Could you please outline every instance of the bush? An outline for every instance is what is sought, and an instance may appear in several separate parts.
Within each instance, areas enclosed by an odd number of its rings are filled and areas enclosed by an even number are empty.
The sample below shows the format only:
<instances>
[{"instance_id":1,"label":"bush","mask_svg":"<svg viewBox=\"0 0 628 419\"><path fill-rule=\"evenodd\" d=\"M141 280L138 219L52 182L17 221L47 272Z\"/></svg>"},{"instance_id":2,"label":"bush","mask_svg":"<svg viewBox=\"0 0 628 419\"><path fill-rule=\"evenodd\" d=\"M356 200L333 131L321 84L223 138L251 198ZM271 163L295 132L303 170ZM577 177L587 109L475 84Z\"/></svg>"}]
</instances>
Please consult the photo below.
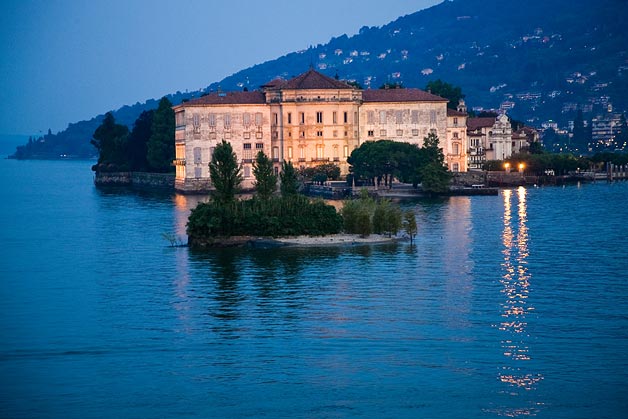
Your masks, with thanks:
<instances>
[{"instance_id":1,"label":"bush","mask_svg":"<svg viewBox=\"0 0 628 419\"><path fill-rule=\"evenodd\" d=\"M339 233L342 228L342 218L332 206L326 204L321 200L310 201L308 198L298 195L286 197L272 197L268 199L258 199L242 200L225 203L214 201L199 204L192 212L188 220L187 229L187 234L192 237L199 237L266 236L276 237L281 236L308 235L316 236Z\"/></svg>"}]
</instances>

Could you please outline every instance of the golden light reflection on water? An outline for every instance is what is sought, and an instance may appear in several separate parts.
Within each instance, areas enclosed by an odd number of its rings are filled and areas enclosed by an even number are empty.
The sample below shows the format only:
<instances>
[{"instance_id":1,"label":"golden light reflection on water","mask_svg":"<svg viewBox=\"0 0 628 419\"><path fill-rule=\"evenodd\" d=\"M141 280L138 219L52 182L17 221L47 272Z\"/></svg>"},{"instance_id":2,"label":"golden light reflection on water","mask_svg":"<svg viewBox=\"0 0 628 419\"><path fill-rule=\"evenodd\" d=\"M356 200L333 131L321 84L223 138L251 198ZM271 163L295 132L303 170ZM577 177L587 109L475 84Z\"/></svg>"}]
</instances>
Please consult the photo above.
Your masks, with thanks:
<instances>
[{"instance_id":1,"label":"golden light reflection on water","mask_svg":"<svg viewBox=\"0 0 628 419\"><path fill-rule=\"evenodd\" d=\"M501 305L502 311L501 316L503 320L499 323L499 330L505 334L501 341L502 352L507 361L499 373L499 380L511 388L507 393L517 397L519 389L528 392L532 392L543 378L541 374L530 372L527 365L532 358L530 347L531 338L528 330L528 316L534 309L529 300L531 276L527 268L529 234L527 223L527 190L521 186L514 194L512 190L503 190L503 201L504 209L502 239L503 248L502 252L503 256L501 284L504 299ZM501 414L514 417L519 416L533 415L537 412L535 408L504 409ZM516 214L513 214L513 203L516 199Z\"/></svg>"}]
</instances>

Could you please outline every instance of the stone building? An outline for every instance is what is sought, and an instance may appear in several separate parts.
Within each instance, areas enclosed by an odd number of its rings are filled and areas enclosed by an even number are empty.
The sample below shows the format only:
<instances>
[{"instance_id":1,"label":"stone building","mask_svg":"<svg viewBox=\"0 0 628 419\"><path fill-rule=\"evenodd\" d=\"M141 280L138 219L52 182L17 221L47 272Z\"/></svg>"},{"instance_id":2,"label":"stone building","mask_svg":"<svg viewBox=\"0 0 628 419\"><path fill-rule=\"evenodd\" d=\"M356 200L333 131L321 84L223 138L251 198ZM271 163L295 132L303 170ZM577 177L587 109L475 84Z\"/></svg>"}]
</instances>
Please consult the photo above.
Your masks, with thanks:
<instances>
[{"instance_id":1,"label":"stone building","mask_svg":"<svg viewBox=\"0 0 628 419\"><path fill-rule=\"evenodd\" d=\"M496 117L487 117L469 118L467 121L467 133L469 145L469 158L468 169L482 169L483 164L487 161L492 160L502 160L512 155L512 129L509 118L505 113Z\"/></svg>"},{"instance_id":2,"label":"stone building","mask_svg":"<svg viewBox=\"0 0 628 419\"><path fill-rule=\"evenodd\" d=\"M260 91L242 92L216 92L174 106L176 126L175 136L176 166L175 189L182 191L203 191L209 189L209 163L215 146L223 140L231 144L242 166L245 188L253 185L252 162L260 150L273 159L276 173L280 170L282 160L291 161L296 168L331 163L337 164L343 174L349 173L347 159L353 150L365 141L385 139L412 143L422 146L424 138L432 131L438 135L450 170L465 171L466 136L464 132L466 113L448 114L446 99L417 89L363 90L310 70L288 81L277 79L263 85Z\"/></svg>"}]
</instances>

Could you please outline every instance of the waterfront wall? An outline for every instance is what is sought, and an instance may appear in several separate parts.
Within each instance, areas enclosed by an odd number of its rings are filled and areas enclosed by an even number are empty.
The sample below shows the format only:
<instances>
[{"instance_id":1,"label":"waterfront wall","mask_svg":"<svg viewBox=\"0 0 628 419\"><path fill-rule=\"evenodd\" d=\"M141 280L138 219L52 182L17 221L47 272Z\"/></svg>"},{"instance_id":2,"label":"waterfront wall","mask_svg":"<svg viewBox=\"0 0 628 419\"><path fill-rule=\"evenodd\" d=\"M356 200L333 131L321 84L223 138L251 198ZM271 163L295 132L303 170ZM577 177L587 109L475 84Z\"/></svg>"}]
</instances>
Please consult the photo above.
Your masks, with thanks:
<instances>
[{"instance_id":1,"label":"waterfront wall","mask_svg":"<svg viewBox=\"0 0 628 419\"><path fill-rule=\"evenodd\" d=\"M168 173L127 172L95 172L94 183L98 186L128 186L151 189L174 189L174 174Z\"/></svg>"}]
</instances>

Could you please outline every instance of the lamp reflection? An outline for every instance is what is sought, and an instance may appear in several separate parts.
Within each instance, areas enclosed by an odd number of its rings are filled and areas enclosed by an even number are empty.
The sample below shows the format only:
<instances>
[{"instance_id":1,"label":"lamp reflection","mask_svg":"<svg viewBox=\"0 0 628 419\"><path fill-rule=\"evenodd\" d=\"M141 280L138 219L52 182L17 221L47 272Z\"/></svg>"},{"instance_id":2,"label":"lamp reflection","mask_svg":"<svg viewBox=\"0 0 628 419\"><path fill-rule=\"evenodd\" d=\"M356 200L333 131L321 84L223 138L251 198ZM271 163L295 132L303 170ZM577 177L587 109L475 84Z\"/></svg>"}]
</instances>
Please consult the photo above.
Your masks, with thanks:
<instances>
[{"instance_id":1,"label":"lamp reflection","mask_svg":"<svg viewBox=\"0 0 628 419\"><path fill-rule=\"evenodd\" d=\"M529 236L527 222L527 190L521 186L515 193L511 190L503 190L503 197L504 210L502 240L503 248L502 252L503 256L501 284L504 299L501 304L502 320L499 324L499 330L505 333L501 341L503 354L507 359L506 364L499 373L499 380L514 388L508 394L517 395L517 390L531 391L535 389L538 382L543 379L543 375L530 372L528 363L531 359L530 348L531 337L528 331L528 317L534 309L529 300L531 277L527 267L528 249ZM533 409L517 409L520 415L533 414ZM517 202L516 213L513 207L513 200Z\"/></svg>"}]
</instances>

